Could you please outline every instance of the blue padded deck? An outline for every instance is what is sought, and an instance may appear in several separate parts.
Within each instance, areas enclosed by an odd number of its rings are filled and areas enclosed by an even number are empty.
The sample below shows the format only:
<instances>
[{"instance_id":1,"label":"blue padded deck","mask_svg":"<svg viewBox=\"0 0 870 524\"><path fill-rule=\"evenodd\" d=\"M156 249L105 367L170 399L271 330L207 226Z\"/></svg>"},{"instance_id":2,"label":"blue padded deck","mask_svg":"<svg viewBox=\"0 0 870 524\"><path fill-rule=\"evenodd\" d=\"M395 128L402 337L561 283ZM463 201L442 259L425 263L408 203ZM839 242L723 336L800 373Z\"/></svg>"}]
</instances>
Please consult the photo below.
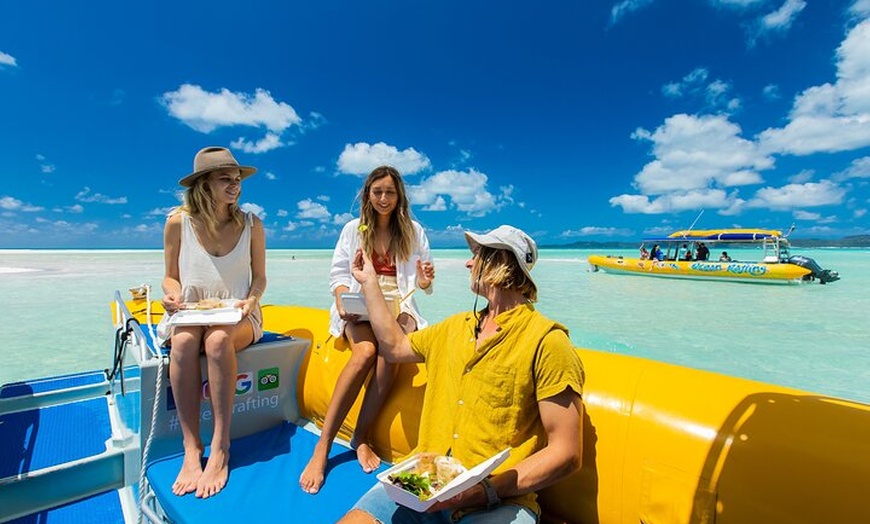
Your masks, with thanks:
<instances>
[{"instance_id":1,"label":"blue padded deck","mask_svg":"<svg viewBox=\"0 0 870 524\"><path fill-rule=\"evenodd\" d=\"M39 393L43 393L76 387L98 384L106 380L105 372L99 371L86 372L21 382L16 382L3 385L0 389L0 398L11 398Z\"/></svg>"},{"instance_id":2,"label":"blue padded deck","mask_svg":"<svg viewBox=\"0 0 870 524\"><path fill-rule=\"evenodd\" d=\"M318 436L294 424L286 422L273 428L232 442L229 479L226 488L215 496L204 500L198 499L192 494L181 497L172 494L171 487L183 462L181 454L158 460L148 467L147 477L161 505L171 521L177 524L206 522L210 524L244 522L260 523L279 522L329 523L337 521L376 481L376 473L366 474L362 470L353 451L334 443L327 470L326 482L316 496L304 493L299 486L298 480L312 453Z\"/></svg>"},{"instance_id":3,"label":"blue padded deck","mask_svg":"<svg viewBox=\"0 0 870 524\"><path fill-rule=\"evenodd\" d=\"M112 436L107 403L104 396L66 404L0 415L0 445L4 449L0 455L0 479L99 454L106 450L105 442Z\"/></svg>"},{"instance_id":4,"label":"blue padded deck","mask_svg":"<svg viewBox=\"0 0 870 524\"><path fill-rule=\"evenodd\" d=\"M124 524L124 520L119 496L117 491L109 491L72 503L9 521L9 524Z\"/></svg>"}]
</instances>

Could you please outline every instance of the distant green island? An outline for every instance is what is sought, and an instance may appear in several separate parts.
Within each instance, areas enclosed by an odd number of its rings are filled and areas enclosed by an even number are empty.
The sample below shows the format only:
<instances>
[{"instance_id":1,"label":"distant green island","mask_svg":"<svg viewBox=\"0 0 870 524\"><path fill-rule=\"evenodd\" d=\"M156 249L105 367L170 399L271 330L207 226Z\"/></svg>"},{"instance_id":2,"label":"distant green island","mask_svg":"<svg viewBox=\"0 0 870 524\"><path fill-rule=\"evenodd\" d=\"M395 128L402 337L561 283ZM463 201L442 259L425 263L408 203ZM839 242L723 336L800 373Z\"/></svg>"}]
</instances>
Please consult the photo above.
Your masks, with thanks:
<instances>
[{"instance_id":1,"label":"distant green island","mask_svg":"<svg viewBox=\"0 0 870 524\"><path fill-rule=\"evenodd\" d=\"M837 248L870 248L870 235L854 235L836 239L794 238L788 238L792 247L817 248L826 248L830 247ZM639 241L625 242L627 241L579 241L568 244L562 244L542 245L541 248L556 249L601 249L605 248L616 249L634 249L639 245Z\"/></svg>"}]
</instances>

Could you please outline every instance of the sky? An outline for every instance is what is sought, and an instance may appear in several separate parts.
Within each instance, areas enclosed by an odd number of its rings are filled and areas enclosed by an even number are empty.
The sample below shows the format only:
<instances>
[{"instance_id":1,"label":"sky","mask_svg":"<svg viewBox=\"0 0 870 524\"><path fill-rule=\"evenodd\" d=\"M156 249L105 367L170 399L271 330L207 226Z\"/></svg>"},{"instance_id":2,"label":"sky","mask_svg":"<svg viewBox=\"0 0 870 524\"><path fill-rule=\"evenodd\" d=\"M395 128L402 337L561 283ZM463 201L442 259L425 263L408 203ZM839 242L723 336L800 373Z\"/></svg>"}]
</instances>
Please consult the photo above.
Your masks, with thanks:
<instances>
[{"instance_id":1,"label":"sky","mask_svg":"<svg viewBox=\"0 0 870 524\"><path fill-rule=\"evenodd\" d=\"M462 231L485 231L506 223L525 229L543 245L591 241L632 241L677 230L735 227L794 229L793 238L840 238L870 231L870 0L658 0L502 2L490 1L294 1L76 2L52 1L0 3L0 248L161 248L165 215L181 202L179 179L192 171L193 154L204 146L229 146L241 164L259 168L243 185L241 203L265 222L268 248L332 248L344 223L359 214L357 195L367 173L381 164L394 165L404 176L415 218L424 226L433 248L462 246Z\"/></svg>"}]
</instances>

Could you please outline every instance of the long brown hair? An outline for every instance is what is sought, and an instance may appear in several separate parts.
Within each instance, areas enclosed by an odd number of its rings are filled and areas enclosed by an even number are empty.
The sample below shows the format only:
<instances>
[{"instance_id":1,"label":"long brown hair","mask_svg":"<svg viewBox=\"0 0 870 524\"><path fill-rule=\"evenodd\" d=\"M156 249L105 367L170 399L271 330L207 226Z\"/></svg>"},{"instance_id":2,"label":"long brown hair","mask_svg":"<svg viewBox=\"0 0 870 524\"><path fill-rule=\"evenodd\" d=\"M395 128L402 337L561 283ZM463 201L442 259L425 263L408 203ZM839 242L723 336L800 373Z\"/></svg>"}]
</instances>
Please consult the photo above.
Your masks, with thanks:
<instances>
[{"instance_id":1,"label":"long brown hair","mask_svg":"<svg viewBox=\"0 0 870 524\"><path fill-rule=\"evenodd\" d=\"M216 213L216 205L207 181L213 172L210 172L197 177L191 186L184 191L184 203L177 209L188 213L192 217L199 218L212 235L217 235L218 220ZM229 206L229 215L238 229L244 226L244 214L240 209L236 201Z\"/></svg>"},{"instance_id":2,"label":"long brown hair","mask_svg":"<svg viewBox=\"0 0 870 524\"><path fill-rule=\"evenodd\" d=\"M406 190L400 173L394 168L390 166L381 166L374 169L367 177L359 195L360 201L360 226L359 231L364 252L370 256L374 254L376 215L370 196L371 186L377 181L388 176L392 178L397 192L397 199L396 206L391 214L389 224L391 235L389 250L395 257L397 261L406 261L410 259L415 247L416 239Z\"/></svg>"}]
</instances>

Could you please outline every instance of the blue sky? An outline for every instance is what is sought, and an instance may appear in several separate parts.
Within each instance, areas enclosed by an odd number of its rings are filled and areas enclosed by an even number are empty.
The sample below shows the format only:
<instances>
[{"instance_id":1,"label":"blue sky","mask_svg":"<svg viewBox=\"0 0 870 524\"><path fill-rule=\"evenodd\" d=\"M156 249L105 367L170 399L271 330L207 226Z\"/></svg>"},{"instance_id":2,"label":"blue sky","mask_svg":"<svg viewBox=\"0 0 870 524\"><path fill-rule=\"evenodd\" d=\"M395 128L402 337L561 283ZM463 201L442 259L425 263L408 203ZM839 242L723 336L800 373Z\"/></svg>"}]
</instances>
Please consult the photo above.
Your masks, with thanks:
<instances>
[{"instance_id":1,"label":"blue sky","mask_svg":"<svg viewBox=\"0 0 870 524\"><path fill-rule=\"evenodd\" d=\"M179 200L177 180L191 170L193 154L204 145L229 145L241 162L260 170L243 184L242 202L265 221L268 248L332 247L342 225L357 212L354 200L365 174L380 163L401 169L412 196L412 209L436 248L462 245L461 230L487 230L507 222L529 231L544 245L586 240L632 240L690 226L703 210L696 228L797 226L793 237L838 238L870 231L870 0L628 0L620 2L371 1L140 2L94 1L85 3L55 2L5 2L0 8L0 173L0 248L161 247L164 216Z\"/></svg>"}]
</instances>

